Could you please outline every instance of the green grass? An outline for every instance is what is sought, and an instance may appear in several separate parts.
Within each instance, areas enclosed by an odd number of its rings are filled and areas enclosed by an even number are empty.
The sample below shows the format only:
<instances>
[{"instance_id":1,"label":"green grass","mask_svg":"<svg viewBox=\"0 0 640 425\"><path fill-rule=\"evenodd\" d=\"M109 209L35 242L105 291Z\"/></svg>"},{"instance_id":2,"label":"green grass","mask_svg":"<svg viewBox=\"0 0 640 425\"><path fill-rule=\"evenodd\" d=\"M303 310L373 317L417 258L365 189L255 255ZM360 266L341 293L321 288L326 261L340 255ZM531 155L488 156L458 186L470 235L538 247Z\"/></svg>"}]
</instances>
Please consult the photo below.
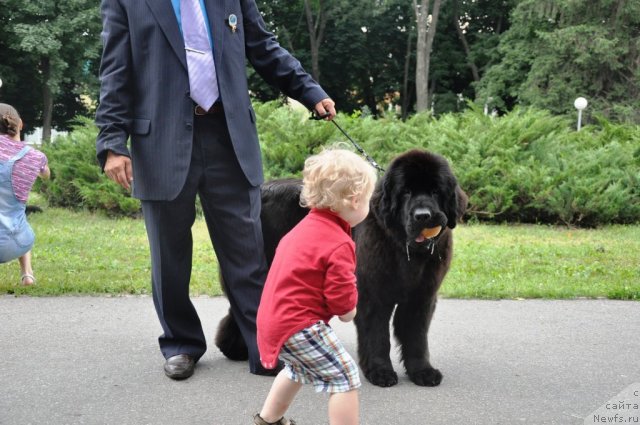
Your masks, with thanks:
<instances>
[{"instance_id":1,"label":"green grass","mask_svg":"<svg viewBox=\"0 0 640 425\"><path fill-rule=\"evenodd\" d=\"M442 296L460 298L575 298L581 297L640 300L640 226L607 226L597 229L579 229L534 225L501 226L491 225L465 225L455 229L455 247L453 263L441 290Z\"/></svg>"},{"instance_id":2,"label":"green grass","mask_svg":"<svg viewBox=\"0 0 640 425\"><path fill-rule=\"evenodd\" d=\"M441 296L457 298L606 298L640 300L640 226L609 226L597 229L570 229L563 227L523 225L488 225L473 224L459 226L455 231L455 254L451 269L441 290ZM143 221L131 219L109 219L98 215L46 207L44 213L30 215L29 219L37 237L33 255L33 264L38 283L32 287L22 287L19 283L19 267L17 261L0 265L0 294L33 295L90 294L150 294L150 266L147 240ZM193 295L220 295L217 266L204 221L199 218L194 226L194 258L191 291Z\"/></svg>"},{"instance_id":3,"label":"green grass","mask_svg":"<svg viewBox=\"0 0 640 425\"><path fill-rule=\"evenodd\" d=\"M143 219L111 219L98 215L55 208L46 208L44 213L30 214L29 221L36 235L32 262L38 285L23 288L20 284L20 271L18 261L0 265L0 293L38 295L85 294L151 294L149 249ZM216 260L208 236L204 220L198 220L194 226L194 256L191 289L193 294L221 295Z\"/></svg>"}]
</instances>

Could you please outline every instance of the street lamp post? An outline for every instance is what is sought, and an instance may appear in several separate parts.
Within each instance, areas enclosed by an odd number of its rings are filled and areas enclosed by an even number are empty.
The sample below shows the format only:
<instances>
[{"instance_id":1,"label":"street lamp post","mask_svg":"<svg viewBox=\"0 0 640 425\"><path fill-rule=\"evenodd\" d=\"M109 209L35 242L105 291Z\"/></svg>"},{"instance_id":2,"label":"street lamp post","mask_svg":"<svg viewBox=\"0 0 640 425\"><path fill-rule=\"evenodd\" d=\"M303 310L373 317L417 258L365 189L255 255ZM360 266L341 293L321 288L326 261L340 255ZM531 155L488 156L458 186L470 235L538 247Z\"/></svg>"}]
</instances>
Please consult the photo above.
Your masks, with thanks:
<instances>
[{"instance_id":1,"label":"street lamp post","mask_svg":"<svg viewBox=\"0 0 640 425\"><path fill-rule=\"evenodd\" d=\"M588 101L583 97L577 97L574 102L574 106L578 111L577 131L580 131L581 127L582 119L582 111L587 107L588 103Z\"/></svg>"}]
</instances>

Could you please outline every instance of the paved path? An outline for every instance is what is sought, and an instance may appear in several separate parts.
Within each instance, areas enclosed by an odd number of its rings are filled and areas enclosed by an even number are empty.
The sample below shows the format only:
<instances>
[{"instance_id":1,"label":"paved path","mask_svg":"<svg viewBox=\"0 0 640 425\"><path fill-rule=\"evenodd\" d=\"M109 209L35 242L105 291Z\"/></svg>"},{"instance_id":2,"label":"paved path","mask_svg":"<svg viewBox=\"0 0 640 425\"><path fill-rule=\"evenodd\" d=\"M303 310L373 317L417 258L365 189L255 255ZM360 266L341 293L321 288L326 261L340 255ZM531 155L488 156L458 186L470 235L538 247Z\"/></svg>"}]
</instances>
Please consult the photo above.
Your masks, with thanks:
<instances>
[{"instance_id":1,"label":"paved path","mask_svg":"<svg viewBox=\"0 0 640 425\"><path fill-rule=\"evenodd\" d=\"M402 424L406 425L449 424L583 424L583 419L630 385L640 383L640 303L598 300L572 301L495 301L441 300L431 329L432 363L445 374L439 388L418 388L401 372L398 386L382 389L365 382L361 390L361 416L363 425ZM178 382L167 379L162 371L163 360L155 343L160 330L150 297L80 297L38 298L1 296L0 307L0 425L45 424L180 424L240 425L251 423L251 415L259 409L273 379L249 375L246 363L228 361L210 342L210 349L201 360L192 379ZM326 425L326 396L315 394L310 387L303 388L290 412L300 425ZM211 340L218 322L229 306L225 298L198 298L194 301ZM332 323L352 355L356 353L355 330L352 324ZM401 371L394 349L396 368Z\"/></svg>"}]
</instances>

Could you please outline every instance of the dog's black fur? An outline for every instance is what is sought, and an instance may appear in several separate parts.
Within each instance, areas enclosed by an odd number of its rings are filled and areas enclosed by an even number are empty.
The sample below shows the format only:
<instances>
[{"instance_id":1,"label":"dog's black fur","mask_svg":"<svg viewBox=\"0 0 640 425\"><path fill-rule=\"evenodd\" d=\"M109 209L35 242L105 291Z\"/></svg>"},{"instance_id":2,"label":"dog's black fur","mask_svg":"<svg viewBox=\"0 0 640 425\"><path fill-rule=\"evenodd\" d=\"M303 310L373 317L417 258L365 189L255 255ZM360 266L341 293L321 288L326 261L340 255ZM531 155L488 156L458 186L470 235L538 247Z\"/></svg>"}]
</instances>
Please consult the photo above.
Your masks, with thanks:
<instances>
[{"instance_id":1,"label":"dog's black fur","mask_svg":"<svg viewBox=\"0 0 640 425\"><path fill-rule=\"evenodd\" d=\"M371 201L371 212L364 222L352 229L356 243L359 302L355 323L357 328L359 362L366 378L375 385L386 387L395 385L398 379L390 360L390 341L389 322L393 314L394 334L400 347L402 359L409 378L418 385L435 386L440 384L443 375L430 365L427 336L437 299L437 292L450 266L453 243L451 231L466 209L467 197L460 188L446 160L441 156L423 151L413 150L397 157L379 182ZM267 258L270 264L279 239L307 214L307 210L299 206L300 180L279 180L266 183L262 189L262 221ZM216 340L218 346L227 357L235 359L247 359L246 348L230 315L221 322ZM443 226L440 234L433 239L423 240L419 236L423 229Z\"/></svg>"},{"instance_id":2,"label":"dog's black fur","mask_svg":"<svg viewBox=\"0 0 640 425\"><path fill-rule=\"evenodd\" d=\"M395 385L398 379L390 360L390 346L389 323L393 313L393 327L405 368L411 381L422 386L435 386L440 384L443 375L430 365L427 336L437 299L437 292L449 268L452 256L453 240L451 231L466 209L467 197L460 188L447 162L443 157L427 152L414 150L397 157L381 180L371 200L371 212L364 222L354 228L357 251L357 272L359 296L358 310L355 321L357 327L359 362L366 378L374 384L385 387ZM442 225L441 233L433 239L416 242L422 230Z\"/></svg>"},{"instance_id":3,"label":"dog's black fur","mask_svg":"<svg viewBox=\"0 0 640 425\"><path fill-rule=\"evenodd\" d=\"M42 208L38 207L40 206L30 205L26 205L25 210L25 211L27 215L34 213L38 213L43 212Z\"/></svg>"}]
</instances>

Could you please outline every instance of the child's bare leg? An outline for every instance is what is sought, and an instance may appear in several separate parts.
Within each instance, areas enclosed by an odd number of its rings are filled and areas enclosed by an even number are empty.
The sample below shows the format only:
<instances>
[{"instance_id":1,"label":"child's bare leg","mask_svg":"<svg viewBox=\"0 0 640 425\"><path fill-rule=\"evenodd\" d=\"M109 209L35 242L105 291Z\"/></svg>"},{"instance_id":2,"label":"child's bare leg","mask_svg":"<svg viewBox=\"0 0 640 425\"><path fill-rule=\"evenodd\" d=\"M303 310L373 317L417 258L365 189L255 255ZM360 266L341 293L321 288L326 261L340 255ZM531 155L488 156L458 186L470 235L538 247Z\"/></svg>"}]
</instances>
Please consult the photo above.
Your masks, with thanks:
<instances>
[{"instance_id":1,"label":"child's bare leg","mask_svg":"<svg viewBox=\"0 0 640 425\"><path fill-rule=\"evenodd\" d=\"M270 423L275 422L282 418L301 387L302 384L290 380L285 374L284 369L276 376L259 416L265 421Z\"/></svg>"},{"instance_id":2,"label":"child's bare leg","mask_svg":"<svg viewBox=\"0 0 640 425\"><path fill-rule=\"evenodd\" d=\"M19 258L19 260L21 271L21 276L25 276L22 280L22 285L31 285L34 283L34 279L30 277L26 277L25 275L33 276L33 271L31 263L31 251L29 251Z\"/></svg>"},{"instance_id":3,"label":"child's bare leg","mask_svg":"<svg viewBox=\"0 0 640 425\"><path fill-rule=\"evenodd\" d=\"M329 398L329 406L328 408L330 425L359 425L359 403L358 390L350 390L352 391L341 393L332 393Z\"/></svg>"}]
</instances>

